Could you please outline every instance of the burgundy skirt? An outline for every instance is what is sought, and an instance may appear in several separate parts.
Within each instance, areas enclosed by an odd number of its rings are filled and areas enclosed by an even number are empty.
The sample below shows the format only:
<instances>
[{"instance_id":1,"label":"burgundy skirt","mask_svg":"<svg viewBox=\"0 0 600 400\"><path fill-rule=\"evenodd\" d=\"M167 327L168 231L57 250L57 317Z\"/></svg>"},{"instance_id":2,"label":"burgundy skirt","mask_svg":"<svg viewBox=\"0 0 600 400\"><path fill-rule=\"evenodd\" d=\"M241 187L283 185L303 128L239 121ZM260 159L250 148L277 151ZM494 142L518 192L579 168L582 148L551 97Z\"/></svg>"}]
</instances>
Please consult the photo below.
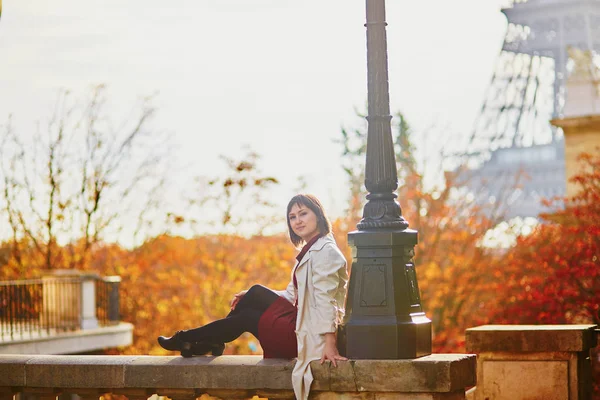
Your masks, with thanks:
<instances>
[{"instance_id":1,"label":"burgundy skirt","mask_svg":"<svg viewBox=\"0 0 600 400\"><path fill-rule=\"evenodd\" d=\"M264 358L293 358L297 357L297 341L295 332L297 313L297 309L288 301L284 298L280 297L263 313L259 321L258 328L259 341L264 352Z\"/></svg>"}]
</instances>

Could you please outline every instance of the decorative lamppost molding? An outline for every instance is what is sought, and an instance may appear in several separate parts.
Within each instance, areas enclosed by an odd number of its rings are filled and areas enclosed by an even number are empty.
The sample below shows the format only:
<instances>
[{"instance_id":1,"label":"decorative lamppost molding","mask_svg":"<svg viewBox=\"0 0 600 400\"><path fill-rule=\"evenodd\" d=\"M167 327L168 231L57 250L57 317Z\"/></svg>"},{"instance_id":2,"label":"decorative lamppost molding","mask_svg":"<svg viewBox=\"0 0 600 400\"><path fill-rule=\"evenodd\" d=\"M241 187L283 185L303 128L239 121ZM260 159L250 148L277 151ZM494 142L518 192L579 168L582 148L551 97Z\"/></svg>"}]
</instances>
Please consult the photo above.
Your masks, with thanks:
<instances>
[{"instance_id":1,"label":"decorative lamppost molding","mask_svg":"<svg viewBox=\"0 0 600 400\"><path fill-rule=\"evenodd\" d=\"M366 0L366 20L368 84L368 128L365 179L365 186L369 192L363 212L363 218L357 225L358 231L348 233L349 244L353 247L353 261L346 304L346 316L338 331L338 346L340 353L352 359L411 359L431 354L431 322L425 315L422 308L413 257L418 238L417 231L408 229L408 222L404 219L394 191L399 187L391 128L389 100L385 11L385 0Z\"/></svg>"},{"instance_id":2,"label":"decorative lamppost molding","mask_svg":"<svg viewBox=\"0 0 600 400\"><path fill-rule=\"evenodd\" d=\"M391 129L391 121L392 117L390 113L387 52L387 46L385 14L385 0L367 0L366 5L366 26L368 60L367 64L368 74L368 130L365 175L365 186L369 193L363 212L363 218L357 226L358 230L389 229L402 230L407 228L408 224L401 214L401 208L396 201L397 195L393 193L398 187L397 171Z\"/></svg>"}]
</instances>

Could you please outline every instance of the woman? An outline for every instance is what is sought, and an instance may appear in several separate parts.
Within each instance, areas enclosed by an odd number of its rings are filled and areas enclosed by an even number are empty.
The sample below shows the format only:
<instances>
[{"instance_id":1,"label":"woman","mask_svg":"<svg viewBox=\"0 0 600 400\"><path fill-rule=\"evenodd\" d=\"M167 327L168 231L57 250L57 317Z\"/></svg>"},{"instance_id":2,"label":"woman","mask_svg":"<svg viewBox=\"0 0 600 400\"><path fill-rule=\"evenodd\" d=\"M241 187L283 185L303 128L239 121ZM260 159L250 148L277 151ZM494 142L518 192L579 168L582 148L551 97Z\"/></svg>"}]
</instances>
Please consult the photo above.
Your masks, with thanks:
<instances>
[{"instance_id":1,"label":"woman","mask_svg":"<svg viewBox=\"0 0 600 400\"><path fill-rule=\"evenodd\" d=\"M292 198L287 207L287 221L290 239L296 247L303 245L291 275L291 280L286 289L281 291L272 291L264 286L256 285L235 295L231 303L231 311L227 317L198 328L178 332L170 338L158 337L159 345L168 350L179 350L185 358L197 354L222 355L225 342L232 341L245 332L250 332L258 338L264 351L264 358L298 358L292 374L292 382L297 399L307 399L313 378L309 363L314 360L331 361L337 368L337 360L347 360L339 354L336 344L336 330L343 317L348 277L345 259L331 235L331 225L319 200L313 195L298 194Z\"/></svg>"}]
</instances>

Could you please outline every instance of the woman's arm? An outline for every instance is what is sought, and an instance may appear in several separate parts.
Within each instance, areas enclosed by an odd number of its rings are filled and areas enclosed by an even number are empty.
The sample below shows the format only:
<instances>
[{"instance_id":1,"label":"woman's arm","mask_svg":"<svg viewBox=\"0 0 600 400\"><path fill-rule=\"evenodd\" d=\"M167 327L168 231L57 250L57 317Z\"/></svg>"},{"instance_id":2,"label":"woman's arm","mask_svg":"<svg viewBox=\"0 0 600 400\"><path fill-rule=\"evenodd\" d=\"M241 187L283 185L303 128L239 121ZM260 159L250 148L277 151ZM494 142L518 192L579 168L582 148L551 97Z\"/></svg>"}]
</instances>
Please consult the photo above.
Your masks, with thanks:
<instances>
[{"instance_id":1,"label":"woman's arm","mask_svg":"<svg viewBox=\"0 0 600 400\"><path fill-rule=\"evenodd\" d=\"M325 345L321 359L321 363L329 359L337 368L337 360L348 360L339 354L336 343L336 324L338 308L342 306L337 304L336 293L340 290L344 290L346 283L343 279L341 272L345 272L346 264L346 260L337 249L332 245L327 245L317 253L316 252L312 270L312 281L314 289L315 299L315 306L309 311L315 313L314 326L317 330L317 333L324 335Z\"/></svg>"},{"instance_id":2,"label":"woman's arm","mask_svg":"<svg viewBox=\"0 0 600 400\"><path fill-rule=\"evenodd\" d=\"M333 244L324 246L320 251L314 253L312 269L312 284L314 291L314 308L309 311L316 314L312 319L313 329L316 329L314 333L323 334L336 331L337 309L343 307L343 304L338 304L336 297L337 292L344 289L346 282L341 278L342 272L345 272L346 264L346 260Z\"/></svg>"}]
</instances>

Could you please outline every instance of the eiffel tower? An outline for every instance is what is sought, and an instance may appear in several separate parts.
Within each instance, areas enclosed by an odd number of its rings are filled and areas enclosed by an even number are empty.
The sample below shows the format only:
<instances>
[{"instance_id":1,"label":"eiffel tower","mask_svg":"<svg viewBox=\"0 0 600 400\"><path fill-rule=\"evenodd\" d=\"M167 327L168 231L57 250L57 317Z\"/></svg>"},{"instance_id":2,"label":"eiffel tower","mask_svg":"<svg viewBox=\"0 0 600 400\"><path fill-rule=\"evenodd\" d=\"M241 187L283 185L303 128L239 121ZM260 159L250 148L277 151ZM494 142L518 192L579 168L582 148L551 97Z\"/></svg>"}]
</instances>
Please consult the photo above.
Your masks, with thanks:
<instances>
[{"instance_id":1,"label":"eiffel tower","mask_svg":"<svg viewBox=\"0 0 600 400\"><path fill-rule=\"evenodd\" d=\"M477 118L467 146L471 164L475 162L477 168L472 170L467 185L475 195L477 202L491 204L503 197L504 217L534 217L545 210L540 202L544 198L564 195L566 191L564 149L561 131L550 124L551 119L561 116L565 101L566 81L571 64L567 53L570 47L596 52L600 51L600 0L514 0L501 10L509 20L506 36L481 110ZM514 189L516 180L520 181L520 188Z\"/></svg>"}]
</instances>

